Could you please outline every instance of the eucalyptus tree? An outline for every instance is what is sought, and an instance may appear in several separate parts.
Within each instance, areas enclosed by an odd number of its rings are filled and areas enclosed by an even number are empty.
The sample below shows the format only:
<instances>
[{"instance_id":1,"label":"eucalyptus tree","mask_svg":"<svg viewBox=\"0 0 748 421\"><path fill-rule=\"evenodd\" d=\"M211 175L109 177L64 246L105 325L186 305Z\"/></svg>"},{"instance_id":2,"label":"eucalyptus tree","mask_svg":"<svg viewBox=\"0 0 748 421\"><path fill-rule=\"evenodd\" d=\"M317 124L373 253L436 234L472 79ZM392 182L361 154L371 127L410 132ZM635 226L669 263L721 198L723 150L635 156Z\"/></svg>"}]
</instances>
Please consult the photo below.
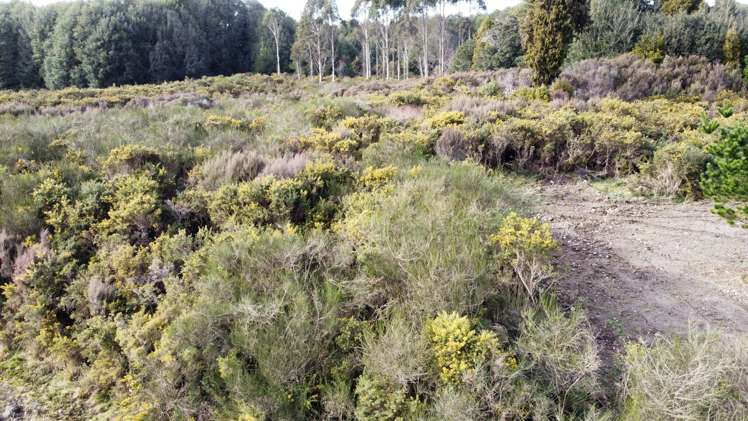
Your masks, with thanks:
<instances>
[{"instance_id":1,"label":"eucalyptus tree","mask_svg":"<svg viewBox=\"0 0 748 421\"><path fill-rule=\"evenodd\" d=\"M274 43L276 67L276 72L279 76L281 73L281 43L286 35L287 31L286 23L288 18L284 12L277 8L266 10L262 20L263 25L271 35Z\"/></svg>"},{"instance_id":2,"label":"eucalyptus tree","mask_svg":"<svg viewBox=\"0 0 748 421\"><path fill-rule=\"evenodd\" d=\"M363 75L366 79L370 79L372 75L371 64L371 33L372 19L376 14L374 3L374 0L356 0L351 13L353 17L362 17L360 24L362 39L361 43L362 55L362 65Z\"/></svg>"},{"instance_id":3,"label":"eucalyptus tree","mask_svg":"<svg viewBox=\"0 0 748 421\"><path fill-rule=\"evenodd\" d=\"M422 53L420 67L422 78L428 78L430 72L429 49L429 15L430 11L436 4L436 0L406 0L406 6L409 12L419 16L419 29Z\"/></svg>"},{"instance_id":4,"label":"eucalyptus tree","mask_svg":"<svg viewBox=\"0 0 748 421\"><path fill-rule=\"evenodd\" d=\"M301 34L307 41L312 43L314 52L314 56L313 60L317 62L317 69L319 81L322 82L323 75L328 57L327 48L329 44L329 58L331 59L332 73L333 81L335 77L335 25L339 17L335 0L308 0L303 10L300 25L300 30Z\"/></svg>"}]
</instances>

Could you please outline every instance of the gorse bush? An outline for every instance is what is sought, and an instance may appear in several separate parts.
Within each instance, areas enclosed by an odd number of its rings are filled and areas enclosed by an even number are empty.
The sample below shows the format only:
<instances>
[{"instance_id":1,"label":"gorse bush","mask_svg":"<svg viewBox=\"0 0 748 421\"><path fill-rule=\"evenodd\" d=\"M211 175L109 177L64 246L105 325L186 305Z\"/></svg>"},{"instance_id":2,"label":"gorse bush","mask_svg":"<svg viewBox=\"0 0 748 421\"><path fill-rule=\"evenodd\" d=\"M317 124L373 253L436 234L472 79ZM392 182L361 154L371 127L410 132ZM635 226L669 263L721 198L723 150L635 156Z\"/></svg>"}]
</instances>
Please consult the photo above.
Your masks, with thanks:
<instances>
[{"instance_id":1,"label":"gorse bush","mask_svg":"<svg viewBox=\"0 0 748 421\"><path fill-rule=\"evenodd\" d=\"M489 331L478 332L474 329L470 320L466 317L462 317L455 313L442 313L426 324L427 334L434 356L435 366L441 380L446 383L453 383L460 382L463 375L485 361L498 347L498 341L495 335Z\"/></svg>"},{"instance_id":2,"label":"gorse bush","mask_svg":"<svg viewBox=\"0 0 748 421\"><path fill-rule=\"evenodd\" d=\"M534 300L540 284L549 277L552 269L550 262L552 252L558 247L551 234L550 225L541 223L536 219L524 218L514 213L510 213L505 218L498 231L491 239L500 248L500 258L511 267L530 298Z\"/></svg>"},{"instance_id":3,"label":"gorse bush","mask_svg":"<svg viewBox=\"0 0 748 421\"><path fill-rule=\"evenodd\" d=\"M692 57L664 58L660 65L631 55L572 63L550 87L531 88L531 70L515 68L421 79L364 82L341 77L332 85L288 77L223 76L158 85L48 91L0 92L0 365L0 374L11 398L37 402L42 415L70 419L574 419L743 417L744 356L725 341L676 339L630 348L619 373L606 364L619 354L600 349L582 309L565 309L548 296L558 246L549 225L532 216L524 191L528 180L507 173L564 178L574 174L592 178L626 177L638 193L688 198L713 197L727 216L740 223L746 182L741 176L748 105L734 76L737 69ZM489 64L520 60L520 9L487 19L475 39L474 57ZM711 135L700 130L702 114L720 125Z\"/></svg>"}]
</instances>

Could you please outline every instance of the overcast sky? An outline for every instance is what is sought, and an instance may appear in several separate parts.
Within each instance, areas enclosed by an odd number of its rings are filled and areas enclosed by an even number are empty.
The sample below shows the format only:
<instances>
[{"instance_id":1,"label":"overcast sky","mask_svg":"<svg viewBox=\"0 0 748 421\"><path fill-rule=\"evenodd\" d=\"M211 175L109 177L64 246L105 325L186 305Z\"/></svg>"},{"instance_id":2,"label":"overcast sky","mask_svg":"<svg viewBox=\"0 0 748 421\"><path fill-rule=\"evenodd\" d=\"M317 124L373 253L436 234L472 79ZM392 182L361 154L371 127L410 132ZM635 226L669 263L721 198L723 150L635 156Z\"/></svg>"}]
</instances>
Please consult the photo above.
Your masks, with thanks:
<instances>
[{"instance_id":1,"label":"overcast sky","mask_svg":"<svg viewBox=\"0 0 748 421\"><path fill-rule=\"evenodd\" d=\"M304 2L304 0L259 0L266 8L278 7L285 11L290 15L297 19L300 17ZM498 9L502 9L506 7L518 4L522 0L485 0L488 12ZM350 17L350 11L355 0L337 0L338 5L341 16L346 19ZM464 5L458 8L454 8L450 13L461 12L466 15L469 11L468 6ZM61 0L31 0L32 3L40 5L58 2ZM748 3L748 0L737 0L742 3ZM709 4L713 4L714 0L708 0Z\"/></svg>"},{"instance_id":2,"label":"overcast sky","mask_svg":"<svg viewBox=\"0 0 748 421\"><path fill-rule=\"evenodd\" d=\"M301 16L304 0L257 0L267 8L277 7L283 10L290 15L297 19ZM488 11L492 11L501 8L518 4L522 0L485 0ZM346 19L350 18L350 12L355 0L337 0L339 10L342 17ZM32 4L42 5L59 2L62 0L30 0ZM468 6L453 9L453 12L460 11L466 14L468 13Z\"/></svg>"}]
</instances>

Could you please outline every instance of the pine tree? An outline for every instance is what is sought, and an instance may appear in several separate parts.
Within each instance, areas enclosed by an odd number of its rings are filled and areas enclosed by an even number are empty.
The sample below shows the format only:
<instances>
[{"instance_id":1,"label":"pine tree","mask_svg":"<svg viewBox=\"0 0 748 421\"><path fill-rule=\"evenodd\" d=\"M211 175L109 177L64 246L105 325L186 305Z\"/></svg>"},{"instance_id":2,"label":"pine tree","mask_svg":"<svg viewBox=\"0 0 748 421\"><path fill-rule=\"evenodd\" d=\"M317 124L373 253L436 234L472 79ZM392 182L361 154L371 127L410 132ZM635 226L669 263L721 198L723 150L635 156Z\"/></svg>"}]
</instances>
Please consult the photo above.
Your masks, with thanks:
<instances>
[{"instance_id":1,"label":"pine tree","mask_svg":"<svg viewBox=\"0 0 748 421\"><path fill-rule=\"evenodd\" d=\"M578 16L579 12L575 12L572 2L563 0L533 0L524 23L523 41L526 51L526 62L533 71L533 80L536 85L550 84L558 75L566 57L569 44L573 37L575 27L583 19Z\"/></svg>"},{"instance_id":2,"label":"pine tree","mask_svg":"<svg viewBox=\"0 0 748 421\"><path fill-rule=\"evenodd\" d=\"M51 89L58 89L75 85L79 86L83 84L83 80L78 77L77 67L79 67L75 50L77 43L74 35L78 27L78 19L81 13L81 3L73 3L64 10L55 23L54 29L50 37L49 46L46 50L46 56L43 63L43 75L46 86Z\"/></svg>"},{"instance_id":3,"label":"pine tree","mask_svg":"<svg viewBox=\"0 0 748 421\"><path fill-rule=\"evenodd\" d=\"M0 89L14 89L18 87L19 83L16 72L17 52L17 27L10 14L10 10L4 8L0 10Z\"/></svg>"}]
</instances>

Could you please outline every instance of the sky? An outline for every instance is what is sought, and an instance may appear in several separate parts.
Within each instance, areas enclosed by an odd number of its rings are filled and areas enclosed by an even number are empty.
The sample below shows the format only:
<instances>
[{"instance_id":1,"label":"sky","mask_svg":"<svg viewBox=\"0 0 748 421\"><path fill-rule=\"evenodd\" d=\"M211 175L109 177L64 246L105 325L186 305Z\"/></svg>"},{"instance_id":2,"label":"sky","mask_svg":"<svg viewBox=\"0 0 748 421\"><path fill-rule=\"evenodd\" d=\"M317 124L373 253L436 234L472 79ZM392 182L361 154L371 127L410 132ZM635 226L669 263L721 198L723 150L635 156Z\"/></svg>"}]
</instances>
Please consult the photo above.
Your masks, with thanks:
<instances>
[{"instance_id":1,"label":"sky","mask_svg":"<svg viewBox=\"0 0 748 421\"><path fill-rule=\"evenodd\" d=\"M257 0L267 8L277 7L283 10L291 16L297 19L300 18L304 2L304 0ZM491 11L518 4L522 0L485 0L487 8L487 10ZM344 19L350 18L350 12L354 4L355 0L337 0L338 7L341 15ZM30 0L32 4L42 5L59 2L63 0ZM458 12L462 11L465 15L469 12L468 8L466 4L461 7L451 10L451 12Z\"/></svg>"},{"instance_id":2,"label":"sky","mask_svg":"<svg viewBox=\"0 0 748 421\"><path fill-rule=\"evenodd\" d=\"M283 10L291 16L297 19L301 16L304 0L258 0L267 8L277 7ZM489 12L518 4L522 0L485 0L486 5ZM338 6L341 16L345 19L350 18L350 12L355 0L337 0ZM453 8L449 13L456 13L461 12L468 15L469 10L465 1L462 6ZM41 5L54 3L62 0L29 0L34 4ZM748 3L748 0L737 0L742 3ZM714 0L708 0L712 5Z\"/></svg>"}]
</instances>

